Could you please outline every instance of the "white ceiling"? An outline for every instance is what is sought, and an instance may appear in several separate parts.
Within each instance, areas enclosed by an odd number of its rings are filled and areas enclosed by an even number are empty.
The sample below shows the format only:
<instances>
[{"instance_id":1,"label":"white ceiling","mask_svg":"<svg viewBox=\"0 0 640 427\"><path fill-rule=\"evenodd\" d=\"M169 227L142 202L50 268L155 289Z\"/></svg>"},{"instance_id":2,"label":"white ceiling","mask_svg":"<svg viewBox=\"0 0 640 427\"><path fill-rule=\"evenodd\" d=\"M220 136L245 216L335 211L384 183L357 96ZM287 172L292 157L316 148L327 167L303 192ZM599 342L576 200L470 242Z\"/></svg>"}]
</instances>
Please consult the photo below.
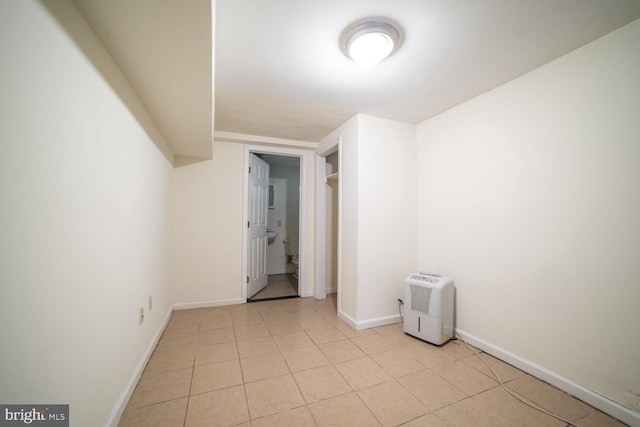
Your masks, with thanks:
<instances>
[{"instance_id":1,"label":"white ceiling","mask_svg":"<svg viewBox=\"0 0 640 427\"><path fill-rule=\"evenodd\" d=\"M540 66L640 17L640 0L268 0L215 0L215 131L316 142L357 112L412 123L418 123ZM210 158L212 131L212 97L211 0L74 0L123 71L175 153L182 156ZM405 31L405 42L397 53L374 67L361 67L345 57L337 44L341 33L350 23L364 17L382 15L397 21Z\"/></svg>"},{"instance_id":2,"label":"white ceiling","mask_svg":"<svg viewBox=\"0 0 640 427\"><path fill-rule=\"evenodd\" d=\"M216 36L215 121L217 130L311 141L319 140L357 112L412 123L418 123L538 67L631 21L640 16L640 0L323 0L311 1L289 0L216 0ZM403 27L406 38L399 51L381 63L371 67L361 66L343 56L338 43L341 33L351 22L370 16L385 16L396 21Z\"/></svg>"}]
</instances>

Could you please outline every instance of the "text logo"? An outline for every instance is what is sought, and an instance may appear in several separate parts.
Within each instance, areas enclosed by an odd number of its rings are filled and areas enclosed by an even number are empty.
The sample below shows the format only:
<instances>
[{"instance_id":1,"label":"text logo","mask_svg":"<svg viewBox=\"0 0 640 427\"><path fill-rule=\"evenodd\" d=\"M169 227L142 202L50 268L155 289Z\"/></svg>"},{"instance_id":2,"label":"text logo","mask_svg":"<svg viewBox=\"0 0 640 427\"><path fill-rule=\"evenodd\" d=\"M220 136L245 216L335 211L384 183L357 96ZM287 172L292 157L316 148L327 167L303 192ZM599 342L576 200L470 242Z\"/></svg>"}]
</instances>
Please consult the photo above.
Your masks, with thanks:
<instances>
[{"instance_id":1,"label":"text logo","mask_svg":"<svg viewBox=\"0 0 640 427\"><path fill-rule=\"evenodd\" d=\"M69 405L47 405L27 404L25 405L0 405L0 427L9 426L20 426L55 427L69 427Z\"/></svg>"}]
</instances>

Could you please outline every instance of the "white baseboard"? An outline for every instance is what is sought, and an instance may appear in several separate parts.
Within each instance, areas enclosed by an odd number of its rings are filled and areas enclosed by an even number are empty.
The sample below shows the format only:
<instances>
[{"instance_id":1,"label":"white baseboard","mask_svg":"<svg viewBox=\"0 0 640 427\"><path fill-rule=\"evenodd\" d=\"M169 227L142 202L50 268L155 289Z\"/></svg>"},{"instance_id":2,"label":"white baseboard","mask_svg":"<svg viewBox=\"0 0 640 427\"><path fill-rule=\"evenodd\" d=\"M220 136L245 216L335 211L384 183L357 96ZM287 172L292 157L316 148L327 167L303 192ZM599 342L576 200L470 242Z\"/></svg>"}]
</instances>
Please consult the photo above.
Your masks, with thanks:
<instances>
[{"instance_id":1,"label":"white baseboard","mask_svg":"<svg viewBox=\"0 0 640 427\"><path fill-rule=\"evenodd\" d=\"M402 321L401 315L397 314L396 315L392 315L376 318L361 321L357 322L357 326L356 329L359 330L367 329L376 327L389 325L398 323Z\"/></svg>"},{"instance_id":2,"label":"white baseboard","mask_svg":"<svg viewBox=\"0 0 640 427\"><path fill-rule=\"evenodd\" d=\"M244 303L247 302L241 298L236 299L231 299L215 301L208 301L189 303L178 303L173 305L170 309L144 354L142 358L136 367L125 389L118 400L108 419L107 425L113 427L117 427L118 424L141 376L167 325L174 310L180 310L220 306Z\"/></svg>"},{"instance_id":3,"label":"white baseboard","mask_svg":"<svg viewBox=\"0 0 640 427\"><path fill-rule=\"evenodd\" d=\"M360 330L389 325L399 323L402 321L400 315L392 315L360 321L357 321L343 311L338 310L338 316L348 324L356 330Z\"/></svg>"},{"instance_id":4,"label":"white baseboard","mask_svg":"<svg viewBox=\"0 0 640 427\"><path fill-rule=\"evenodd\" d=\"M326 295L327 294L337 293L337 288L329 287L331 288L326 288L325 293L326 291Z\"/></svg>"},{"instance_id":5,"label":"white baseboard","mask_svg":"<svg viewBox=\"0 0 640 427\"><path fill-rule=\"evenodd\" d=\"M598 409L619 420L631 426L640 426L640 413L627 408L570 380L531 361L516 355L508 351L472 335L460 329L456 329L456 335L462 337L467 343L476 347L489 354L514 366L538 378Z\"/></svg>"},{"instance_id":6,"label":"white baseboard","mask_svg":"<svg viewBox=\"0 0 640 427\"><path fill-rule=\"evenodd\" d=\"M351 317L343 311L339 309L338 309L337 313L339 317L353 328L357 330L357 322Z\"/></svg>"},{"instance_id":7,"label":"white baseboard","mask_svg":"<svg viewBox=\"0 0 640 427\"><path fill-rule=\"evenodd\" d=\"M214 307L239 304L246 303L246 300L242 298L233 298L235 299L213 300L196 302L184 303L177 303L173 304L173 310L182 310Z\"/></svg>"},{"instance_id":8,"label":"white baseboard","mask_svg":"<svg viewBox=\"0 0 640 427\"><path fill-rule=\"evenodd\" d=\"M111 412L108 419L107 425L113 427L117 427L120 420L143 372L161 337L170 319L173 310L170 308L164 320L144 353L142 358L136 367L127 385L117 401L115 406Z\"/></svg>"},{"instance_id":9,"label":"white baseboard","mask_svg":"<svg viewBox=\"0 0 640 427\"><path fill-rule=\"evenodd\" d=\"M301 293L301 297L314 297L315 295L314 291L312 290L306 290Z\"/></svg>"}]
</instances>

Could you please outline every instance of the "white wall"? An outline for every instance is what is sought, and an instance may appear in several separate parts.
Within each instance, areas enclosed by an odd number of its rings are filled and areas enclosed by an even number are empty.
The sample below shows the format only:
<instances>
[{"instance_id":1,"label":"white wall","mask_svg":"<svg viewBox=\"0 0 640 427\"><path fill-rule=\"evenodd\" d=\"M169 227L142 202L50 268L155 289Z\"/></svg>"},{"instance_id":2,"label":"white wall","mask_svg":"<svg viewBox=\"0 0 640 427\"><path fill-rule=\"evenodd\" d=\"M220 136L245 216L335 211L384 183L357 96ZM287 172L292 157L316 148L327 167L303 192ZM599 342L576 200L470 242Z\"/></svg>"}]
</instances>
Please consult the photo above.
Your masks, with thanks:
<instances>
[{"instance_id":1,"label":"white wall","mask_svg":"<svg viewBox=\"0 0 640 427\"><path fill-rule=\"evenodd\" d=\"M173 173L172 234L172 292L174 302L180 304L230 300L238 302L242 295L242 248L244 145L217 141L213 145L214 159L175 168Z\"/></svg>"},{"instance_id":2,"label":"white wall","mask_svg":"<svg viewBox=\"0 0 640 427\"><path fill-rule=\"evenodd\" d=\"M245 156L248 144L236 142L226 142L215 140L213 148L213 160L194 163L175 168L173 176L172 230L172 294L175 302L181 308L242 302L242 294L244 283L242 269L244 221L243 217ZM312 205L314 198L313 181L302 185L303 191L307 191L306 208L307 236L304 247L300 249L310 261L303 278L303 294L312 294L314 285L313 276L314 243L313 232L314 221ZM309 174L313 176L313 160L310 154L306 167Z\"/></svg>"},{"instance_id":3,"label":"white wall","mask_svg":"<svg viewBox=\"0 0 640 427\"><path fill-rule=\"evenodd\" d=\"M341 138L341 168L339 172L342 192L340 282L338 292L339 312L358 328L363 328L400 321L397 298L402 297L404 278L416 269L416 174L415 153L416 129L415 125L386 120L360 114L355 116L325 138L319 146L320 152L337 138Z\"/></svg>"},{"instance_id":4,"label":"white wall","mask_svg":"<svg viewBox=\"0 0 640 427\"><path fill-rule=\"evenodd\" d=\"M338 248L339 236L338 232L339 218L339 179L331 179L327 181L325 191L325 208L326 212L325 223L326 240L325 245L325 258L326 266L325 270L326 284L326 293L337 293L338 285Z\"/></svg>"},{"instance_id":5,"label":"white wall","mask_svg":"<svg viewBox=\"0 0 640 427\"><path fill-rule=\"evenodd\" d=\"M71 426L105 425L132 376L167 317L170 308L168 219L172 164L167 160L165 143L115 64L70 1L48 2L49 11L39 1L0 1L0 53L3 61L0 70L0 201L0 343L0 403L69 403ZM153 295L153 310L147 313L143 325L138 325L138 308L147 307L148 295Z\"/></svg>"},{"instance_id":6,"label":"white wall","mask_svg":"<svg viewBox=\"0 0 640 427\"><path fill-rule=\"evenodd\" d=\"M279 274L296 272L294 264L288 264L282 240L289 239L293 253L299 254L299 248L300 172L299 167L295 167L279 165L270 165L270 184L274 186L275 204L274 209L268 209L268 227L277 232L276 240L267 249L267 264L269 274Z\"/></svg>"},{"instance_id":7,"label":"white wall","mask_svg":"<svg viewBox=\"0 0 640 427\"><path fill-rule=\"evenodd\" d=\"M341 165L339 172L340 187L342 192L341 198L340 239L340 267L337 297L338 301L338 314L355 323L358 316L357 310L358 250L358 118L357 114L350 119L322 140L319 145L318 151L323 152L335 143L336 139L340 138L340 148L339 153Z\"/></svg>"},{"instance_id":8,"label":"white wall","mask_svg":"<svg viewBox=\"0 0 640 427\"><path fill-rule=\"evenodd\" d=\"M418 125L418 176L418 262L420 267L453 276L457 289L457 326L462 330L637 411L640 404L624 391L628 388L640 391L640 340L636 327L640 324L640 100L640 21L636 21L532 72Z\"/></svg>"},{"instance_id":9,"label":"white wall","mask_svg":"<svg viewBox=\"0 0 640 427\"><path fill-rule=\"evenodd\" d=\"M417 213L416 192L416 125L408 124L359 114L358 179L359 185L358 202L358 323L368 324L378 321L387 322L400 321L398 299L403 296L405 278L416 269L416 217Z\"/></svg>"},{"instance_id":10,"label":"white wall","mask_svg":"<svg viewBox=\"0 0 640 427\"><path fill-rule=\"evenodd\" d=\"M273 167L271 176L275 178L279 177L285 180L286 185L285 189L286 193L286 229L283 234L287 238L291 240L294 245L294 253L298 253L299 227L299 222L300 216L299 212L300 196L300 170L296 167Z\"/></svg>"},{"instance_id":11,"label":"white wall","mask_svg":"<svg viewBox=\"0 0 640 427\"><path fill-rule=\"evenodd\" d=\"M287 212L287 180L283 178L269 178L269 185L273 186L274 196L274 208L269 208L267 218L268 228L277 233L275 241L267 246L267 274L284 274L288 272L288 262L285 252L283 242L286 238L287 234L288 219ZM271 165L270 172L275 168ZM278 220L280 225L278 227Z\"/></svg>"}]
</instances>

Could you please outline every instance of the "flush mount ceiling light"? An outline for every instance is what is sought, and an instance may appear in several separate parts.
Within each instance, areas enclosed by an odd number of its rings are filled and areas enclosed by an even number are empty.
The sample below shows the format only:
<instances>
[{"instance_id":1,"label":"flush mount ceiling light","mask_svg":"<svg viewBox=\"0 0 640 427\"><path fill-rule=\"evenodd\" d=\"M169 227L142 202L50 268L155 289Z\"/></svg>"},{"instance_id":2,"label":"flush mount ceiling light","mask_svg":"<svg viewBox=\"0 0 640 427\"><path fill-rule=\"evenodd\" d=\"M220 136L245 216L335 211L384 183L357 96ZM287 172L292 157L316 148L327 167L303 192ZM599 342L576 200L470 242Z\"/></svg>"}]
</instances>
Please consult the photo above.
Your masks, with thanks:
<instances>
[{"instance_id":1,"label":"flush mount ceiling light","mask_svg":"<svg viewBox=\"0 0 640 427\"><path fill-rule=\"evenodd\" d=\"M362 19L351 24L343 33L340 40L341 49L346 56L363 65L372 65L381 61L397 51L402 41L402 34L399 26L392 21L386 18L376 17Z\"/></svg>"}]
</instances>

